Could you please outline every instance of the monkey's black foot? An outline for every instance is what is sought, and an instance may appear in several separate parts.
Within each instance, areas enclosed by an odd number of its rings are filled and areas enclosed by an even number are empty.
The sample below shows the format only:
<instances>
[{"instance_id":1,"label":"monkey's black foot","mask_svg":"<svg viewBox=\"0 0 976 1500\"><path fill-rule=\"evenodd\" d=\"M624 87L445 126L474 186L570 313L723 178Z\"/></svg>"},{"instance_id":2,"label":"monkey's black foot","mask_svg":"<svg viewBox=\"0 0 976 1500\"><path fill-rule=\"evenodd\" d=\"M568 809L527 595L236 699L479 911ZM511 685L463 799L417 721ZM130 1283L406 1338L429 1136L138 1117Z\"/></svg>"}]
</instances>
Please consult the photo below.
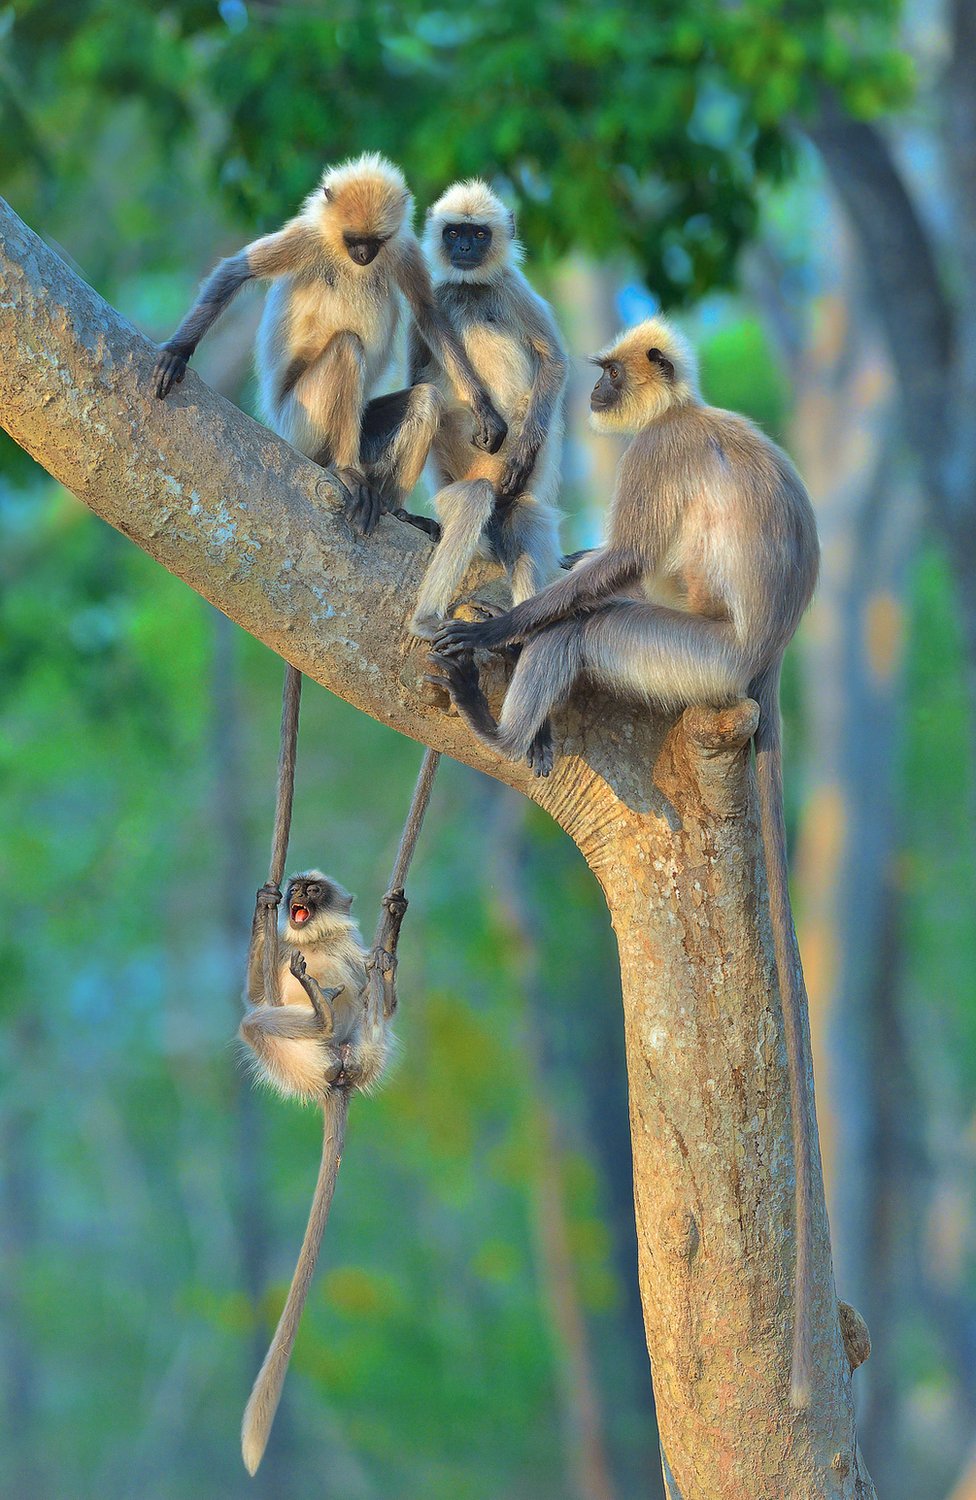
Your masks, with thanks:
<instances>
[{"instance_id":1,"label":"monkey's black foot","mask_svg":"<svg viewBox=\"0 0 976 1500\"><path fill-rule=\"evenodd\" d=\"M436 520L423 516L416 515L399 506L391 512L399 520L420 530L431 537L435 545L440 541L442 534L442 527Z\"/></svg>"},{"instance_id":2,"label":"monkey's black foot","mask_svg":"<svg viewBox=\"0 0 976 1500\"><path fill-rule=\"evenodd\" d=\"M496 617L474 622L451 620L443 622L435 638L435 649L438 655L449 656L469 653L477 649L497 650L509 644L506 623L508 616L504 613Z\"/></svg>"},{"instance_id":3,"label":"monkey's black foot","mask_svg":"<svg viewBox=\"0 0 976 1500\"><path fill-rule=\"evenodd\" d=\"M470 652L454 655L447 655L435 650L428 655L428 664L434 669L425 675L425 681L446 691L452 701L459 709L471 711L482 698L477 668Z\"/></svg>"},{"instance_id":4,"label":"monkey's black foot","mask_svg":"<svg viewBox=\"0 0 976 1500\"><path fill-rule=\"evenodd\" d=\"M384 509L381 495L360 471L350 466L334 470L345 495L347 513L352 524L363 536L369 536L376 527Z\"/></svg>"},{"instance_id":5,"label":"monkey's black foot","mask_svg":"<svg viewBox=\"0 0 976 1500\"><path fill-rule=\"evenodd\" d=\"M154 370L153 381L154 393L158 399L164 399L173 386L183 381L188 363L185 357L164 347L161 351Z\"/></svg>"},{"instance_id":6,"label":"monkey's black foot","mask_svg":"<svg viewBox=\"0 0 976 1500\"><path fill-rule=\"evenodd\" d=\"M553 767L554 761L554 749L550 722L547 720L540 728L530 745L527 755L527 763L537 777L548 777Z\"/></svg>"},{"instance_id":7,"label":"monkey's black foot","mask_svg":"<svg viewBox=\"0 0 976 1500\"><path fill-rule=\"evenodd\" d=\"M256 897L256 906L262 910L275 910L280 904L282 897L281 891L277 886L267 883L258 890Z\"/></svg>"}]
</instances>

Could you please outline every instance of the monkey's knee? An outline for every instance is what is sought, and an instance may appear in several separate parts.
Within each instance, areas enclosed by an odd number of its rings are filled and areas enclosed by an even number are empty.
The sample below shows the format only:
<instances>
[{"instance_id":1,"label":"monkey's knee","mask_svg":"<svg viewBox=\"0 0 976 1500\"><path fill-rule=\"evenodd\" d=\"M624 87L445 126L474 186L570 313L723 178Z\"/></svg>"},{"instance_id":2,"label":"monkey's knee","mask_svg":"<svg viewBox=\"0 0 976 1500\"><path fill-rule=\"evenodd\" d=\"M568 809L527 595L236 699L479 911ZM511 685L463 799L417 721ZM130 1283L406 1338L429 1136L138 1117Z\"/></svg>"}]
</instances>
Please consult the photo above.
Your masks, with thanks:
<instances>
[{"instance_id":1,"label":"monkey's knee","mask_svg":"<svg viewBox=\"0 0 976 1500\"><path fill-rule=\"evenodd\" d=\"M495 504L495 488L488 479L460 481L444 487L434 496L434 505L445 532L463 530L479 535L493 513Z\"/></svg>"},{"instance_id":2,"label":"monkey's knee","mask_svg":"<svg viewBox=\"0 0 976 1500\"><path fill-rule=\"evenodd\" d=\"M439 426L446 407L446 402L438 389L433 384L421 383L412 388L407 410L406 419L433 436Z\"/></svg>"}]
</instances>

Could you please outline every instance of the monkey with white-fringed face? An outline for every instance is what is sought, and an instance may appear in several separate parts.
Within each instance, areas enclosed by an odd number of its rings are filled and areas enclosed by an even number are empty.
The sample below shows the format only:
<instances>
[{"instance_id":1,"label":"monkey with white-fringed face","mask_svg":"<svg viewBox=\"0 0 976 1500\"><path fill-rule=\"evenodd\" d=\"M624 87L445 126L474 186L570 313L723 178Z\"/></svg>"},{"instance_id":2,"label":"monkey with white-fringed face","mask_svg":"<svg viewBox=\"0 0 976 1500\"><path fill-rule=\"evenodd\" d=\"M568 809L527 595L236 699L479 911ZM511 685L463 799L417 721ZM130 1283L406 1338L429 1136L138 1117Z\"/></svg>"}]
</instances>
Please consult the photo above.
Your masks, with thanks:
<instances>
[{"instance_id":1,"label":"monkey with white-fringed face","mask_svg":"<svg viewBox=\"0 0 976 1500\"><path fill-rule=\"evenodd\" d=\"M538 774L549 774L553 756L548 716L565 702L576 684L599 684L622 696L677 710L689 705L724 706L750 695L760 709L755 745L760 811L777 971L789 1058L796 1180L797 1272L791 1388L795 1405L806 1404L813 1375L811 1348L811 1182L814 1145L806 1111L805 990L794 958L783 811L779 684L784 653L811 598L818 572L819 551L814 514L805 488L789 457L745 418L704 404L690 345L659 317L631 329L594 360L601 372L590 399L595 430L633 435L618 469L606 541L561 579L501 617L478 623L449 622L437 634L431 681L446 689L474 733L510 759L526 757ZM480 687L473 650L504 648L522 646L497 724Z\"/></svg>"},{"instance_id":2,"label":"monkey with white-fringed face","mask_svg":"<svg viewBox=\"0 0 976 1500\"><path fill-rule=\"evenodd\" d=\"M521 256L513 217L487 184L477 179L453 184L428 212L423 245L434 281L438 309L465 350L475 372L508 425L508 436L495 454L474 454L464 440L463 415L450 393L436 355L416 326L411 339L411 379L436 385L445 403L433 444L433 456L443 485L433 500L443 531L420 589L410 628L415 635L432 639L477 552L486 552L506 567L514 603L530 597L560 571L557 498L567 360L552 310L534 291L519 268Z\"/></svg>"},{"instance_id":3,"label":"monkey with white-fringed face","mask_svg":"<svg viewBox=\"0 0 976 1500\"><path fill-rule=\"evenodd\" d=\"M351 1093L368 1091L379 1081L393 1046L389 1016L396 1007L396 955L379 949L368 952L350 912L353 898L343 887L317 869L292 876L286 885L284 922L266 966L265 917L282 899L277 888L265 886L258 892L248 961L247 1006L239 1034L250 1049L255 1074L280 1094L321 1106L324 1124L322 1158L308 1224L284 1310L246 1407L242 1425L242 1449L246 1467L253 1474L261 1460L275 1414L327 1219L341 1154L346 1111ZM368 993L369 964L377 964L383 975L384 1004L377 1005ZM394 917L394 939L407 904L401 892L391 892L383 901ZM266 967L274 975L276 993L266 994Z\"/></svg>"},{"instance_id":4,"label":"monkey with white-fringed face","mask_svg":"<svg viewBox=\"0 0 976 1500\"><path fill-rule=\"evenodd\" d=\"M451 397L466 412L465 440L494 452L505 437L505 425L473 372L467 357L435 306L429 275L411 225L413 200L400 169L379 155L371 153L328 169L295 218L219 264L204 284L193 307L161 351L154 378L155 394L162 399L181 380L197 344L243 284L254 278L272 280L258 335L256 358L262 416L272 429L319 463L333 467L348 494L352 519L367 534L385 510L398 510L422 472L441 413L442 394L429 383L377 397L373 394L390 367L403 298L420 334L438 354Z\"/></svg>"}]
</instances>

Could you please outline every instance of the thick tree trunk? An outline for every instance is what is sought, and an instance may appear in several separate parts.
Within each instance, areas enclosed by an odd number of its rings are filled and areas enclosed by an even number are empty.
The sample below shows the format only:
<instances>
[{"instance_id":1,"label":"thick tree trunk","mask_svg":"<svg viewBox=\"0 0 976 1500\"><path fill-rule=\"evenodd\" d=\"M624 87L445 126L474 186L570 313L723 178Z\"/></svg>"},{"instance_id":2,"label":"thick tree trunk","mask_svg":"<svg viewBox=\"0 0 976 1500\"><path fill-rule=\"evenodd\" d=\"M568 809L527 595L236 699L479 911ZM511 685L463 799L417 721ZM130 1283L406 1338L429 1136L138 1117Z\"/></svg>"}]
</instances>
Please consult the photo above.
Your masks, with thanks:
<instances>
[{"instance_id":1,"label":"thick tree trunk","mask_svg":"<svg viewBox=\"0 0 976 1500\"><path fill-rule=\"evenodd\" d=\"M192 373L164 405L148 394L154 351L0 204L0 420L15 439L82 500L235 620L307 673L372 716L526 792L573 836L606 892L621 957L643 1300L670 1500L770 1500L874 1496L857 1451L849 1371L841 1345L820 1176L815 1182L816 1384L811 1408L797 1415L788 1403L794 1249L788 1079L772 957L748 742L755 722L754 704L717 714L692 708L676 725L595 695L581 695L556 725L561 757L549 781L535 781L473 740L460 723L422 701L423 654L408 645L405 630L427 545L390 518L367 543L351 535L327 475L206 389Z\"/></svg>"}]
</instances>

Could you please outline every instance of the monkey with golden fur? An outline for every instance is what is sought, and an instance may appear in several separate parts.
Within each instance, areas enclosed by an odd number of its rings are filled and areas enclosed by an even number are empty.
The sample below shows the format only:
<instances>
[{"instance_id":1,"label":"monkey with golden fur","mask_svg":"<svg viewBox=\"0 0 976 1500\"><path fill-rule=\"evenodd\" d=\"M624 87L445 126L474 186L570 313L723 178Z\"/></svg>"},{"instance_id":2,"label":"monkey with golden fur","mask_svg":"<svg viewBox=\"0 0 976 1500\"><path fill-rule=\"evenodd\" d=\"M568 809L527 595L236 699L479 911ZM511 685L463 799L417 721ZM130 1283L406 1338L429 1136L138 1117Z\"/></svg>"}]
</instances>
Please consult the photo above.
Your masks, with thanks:
<instances>
[{"instance_id":1,"label":"monkey with golden fur","mask_svg":"<svg viewBox=\"0 0 976 1500\"><path fill-rule=\"evenodd\" d=\"M390 1058L393 1043L390 1018L396 1007L396 953L366 949L350 910L353 898L340 884L316 869L291 876L286 886L283 931L276 934L271 964L278 993L265 994L265 914L277 908L282 894L270 885L258 891L248 961L247 1004L239 1035L250 1049L255 1075L282 1095L318 1105L324 1114L322 1159L307 1226L288 1296L267 1355L254 1384L242 1422L242 1450L246 1468L253 1474L261 1461L277 1407L329 1213L342 1148L346 1113L351 1093L368 1091L378 1082ZM394 947L406 905L402 891L391 891L383 900L394 921L390 938ZM382 975L382 1005L373 1005L368 994L369 966L376 964Z\"/></svg>"},{"instance_id":2,"label":"monkey with golden fur","mask_svg":"<svg viewBox=\"0 0 976 1500\"><path fill-rule=\"evenodd\" d=\"M435 304L429 275L411 224L413 201L400 169L373 152L328 169L295 218L221 262L204 283L193 307L161 350L154 378L154 392L161 400L180 381L199 342L240 288L254 277L272 281L257 338L256 359L262 417L271 428L315 461L334 468L349 498L352 520L368 535L384 510L398 510L421 474L441 416L444 397L431 382L377 397L373 394L389 369L404 299L419 333L438 354L451 396L466 413L465 439L493 453L503 441L506 428Z\"/></svg>"},{"instance_id":3,"label":"monkey with golden fur","mask_svg":"<svg viewBox=\"0 0 976 1500\"><path fill-rule=\"evenodd\" d=\"M602 372L591 396L592 424L597 431L632 435L618 467L606 541L561 579L500 617L476 623L449 622L437 635L431 680L447 690L474 733L511 760L526 757L538 774L549 774L553 757L549 717L582 681L674 711L693 704L724 706L750 695L761 709L754 745L774 945L789 1061L796 1181L797 1260L791 1389L795 1405L806 1404L811 1380L811 1183L814 1145L805 1110L804 987L794 963L783 804L779 688L783 655L814 592L820 552L814 513L802 481L787 455L746 418L705 405L699 392L694 352L665 320L656 317L630 330L594 360ZM480 688L473 650L499 650L522 645L498 724Z\"/></svg>"}]
</instances>

